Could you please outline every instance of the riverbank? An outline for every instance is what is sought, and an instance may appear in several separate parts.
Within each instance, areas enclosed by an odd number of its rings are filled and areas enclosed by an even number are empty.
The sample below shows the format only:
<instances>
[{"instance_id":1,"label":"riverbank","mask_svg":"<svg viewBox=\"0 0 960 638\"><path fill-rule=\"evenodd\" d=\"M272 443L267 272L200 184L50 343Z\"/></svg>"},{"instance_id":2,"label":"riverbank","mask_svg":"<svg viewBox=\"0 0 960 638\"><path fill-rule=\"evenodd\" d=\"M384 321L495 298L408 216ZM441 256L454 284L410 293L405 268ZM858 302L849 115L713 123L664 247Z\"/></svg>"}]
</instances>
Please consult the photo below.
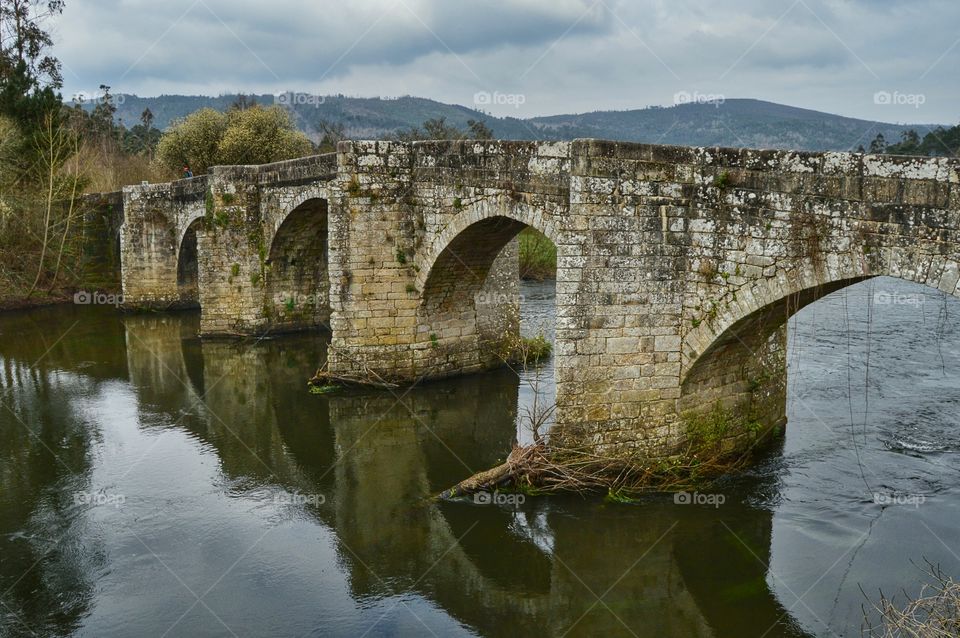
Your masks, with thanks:
<instances>
[{"instance_id":1,"label":"riverbank","mask_svg":"<svg viewBox=\"0 0 960 638\"><path fill-rule=\"evenodd\" d=\"M72 294L64 292L56 294L46 294L28 297L24 296L0 296L0 313L21 311L50 306L72 303L73 299Z\"/></svg>"}]
</instances>

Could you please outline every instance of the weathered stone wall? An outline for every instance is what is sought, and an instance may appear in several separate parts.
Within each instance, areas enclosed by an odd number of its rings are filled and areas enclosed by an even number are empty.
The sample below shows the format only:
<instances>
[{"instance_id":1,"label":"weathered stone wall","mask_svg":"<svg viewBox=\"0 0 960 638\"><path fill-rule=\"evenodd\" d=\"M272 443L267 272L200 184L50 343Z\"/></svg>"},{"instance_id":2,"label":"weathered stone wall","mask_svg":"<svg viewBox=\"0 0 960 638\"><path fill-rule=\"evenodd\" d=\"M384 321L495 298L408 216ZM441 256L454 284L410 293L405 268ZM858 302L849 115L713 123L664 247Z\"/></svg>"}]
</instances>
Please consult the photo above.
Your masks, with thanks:
<instances>
[{"instance_id":1,"label":"weathered stone wall","mask_svg":"<svg viewBox=\"0 0 960 638\"><path fill-rule=\"evenodd\" d=\"M568 208L569 145L491 142L427 142L410 144L353 142L341 144L338 183L344 198L331 247L340 251L332 261L333 347L331 365L341 370L355 371L370 368L389 376L411 379L469 373L503 364L497 352L504 336L519 332L516 235L529 224L556 238L555 218Z\"/></svg>"},{"instance_id":2,"label":"weathered stone wall","mask_svg":"<svg viewBox=\"0 0 960 638\"><path fill-rule=\"evenodd\" d=\"M722 425L723 433L735 439L750 430L755 436L780 421L784 380L782 325L791 314L824 294L872 276L891 275L957 293L960 219L957 160L866 157L854 154L676 148L584 141L574 143L571 212L560 248L558 352L558 422L585 425L578 435L626 450L663 450L682 440L694 424Z\"/></svg>"},{"instance_id":3,"label":"weathered stone wall","mask_svg":"<svg viewBox=\"0 0 960 638\"><path fill-rule=\"evenodd\" d=\"M207 189L207 176L203 176L170 183L123 187L124 222L121 231L122 285L125 303L130 307L149 308L171 308L193 303L191 299L182 297L178 282L178 257L183 238L194 220L203 217L205 196Z\"/></svg>"},{"instance_id":4,"label":"weathered stone wall","mask_svg":"<svg viewBox=\"0 0 960 638\"><path fill-rule=\"evenodd\" d=\"M164 184L124 188L125 225L121 233L124 259L124 297L128 308L168 308L200 305L202 312L201 331L207 335L248 334L318 325L327 320L325 249L326 202L330 195L327 183L335 175L336 157L332 154L260 166L213 167L210 175ZM307 209L323 219L309 223L293 222L283 227L291 214ZM278 274L274 274L269 254L277 237ZM306 298L316 301L309 312L296 305ZM294 307L286 301L293 297ZM299 262L290 269L290 261Z\"/></svg>"},{"instance_id":5,"label":"weathered stone wall","mask_svg":"<svg viewBox=\"0 0 960 638\"><path fill-rule=\"evenodd\" d=\"M801 307L827 293L876 275L891 275L960 295L960 181L957 160L879 157L850 154L686 148L581 140L570 143L480 142L344 142L334 154L261 167L218 167L205 180L125 190L124 288L146 304L177 297L173 246L197 218L200 299L204 334L253 333L323 324L328 314L333 334L330 367L342 373L367 369L410 381L480 371L498 364L498 342L517 329L516 234L529 225L550 237L558 248L556 357L558 434L603 448L644 454L667 452L695 430L707 429L733 446L746 445L783 421L785 389L785 321ZM196 203L210 189L205 211L197 214ZM281 295L297 297L292 308Z\"/></svg>"}]
</instances>

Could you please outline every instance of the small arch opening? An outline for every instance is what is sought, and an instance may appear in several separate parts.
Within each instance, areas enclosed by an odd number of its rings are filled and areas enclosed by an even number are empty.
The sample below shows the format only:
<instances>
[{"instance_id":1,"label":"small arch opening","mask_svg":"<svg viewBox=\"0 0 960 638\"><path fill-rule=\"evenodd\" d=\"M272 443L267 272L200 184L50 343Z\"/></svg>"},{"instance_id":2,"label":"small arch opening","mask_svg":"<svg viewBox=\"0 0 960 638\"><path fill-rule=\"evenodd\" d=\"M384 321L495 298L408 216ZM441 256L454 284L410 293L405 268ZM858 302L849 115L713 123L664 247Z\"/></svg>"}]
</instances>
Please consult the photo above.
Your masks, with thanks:
<instances>
[{"instance_id":1,"label":"small arch opening","mask_svg":"<svg viewBox=\"0 0 960 638\"><path fill-rule=\"evenodd\" d=\"M187 228L179 248L177 266L177 286L180 302L183 307L194 308L200 308L199 289L199 275L197 230L202 221L197 219Z\"/></svg>"},{"instance_id":2,"label":"small arch opening","mask_svg":"<svg viewBox=\"0 0 960 638\"><path fill-rule=\"evenodd\" d=\"M330 314L328 256L328 204L326 199L312 198L294 208L279 227L271 244L266 263L266 311L272 315L274 327L281 330L329 329Z\"/></svg>"}]
</instances>

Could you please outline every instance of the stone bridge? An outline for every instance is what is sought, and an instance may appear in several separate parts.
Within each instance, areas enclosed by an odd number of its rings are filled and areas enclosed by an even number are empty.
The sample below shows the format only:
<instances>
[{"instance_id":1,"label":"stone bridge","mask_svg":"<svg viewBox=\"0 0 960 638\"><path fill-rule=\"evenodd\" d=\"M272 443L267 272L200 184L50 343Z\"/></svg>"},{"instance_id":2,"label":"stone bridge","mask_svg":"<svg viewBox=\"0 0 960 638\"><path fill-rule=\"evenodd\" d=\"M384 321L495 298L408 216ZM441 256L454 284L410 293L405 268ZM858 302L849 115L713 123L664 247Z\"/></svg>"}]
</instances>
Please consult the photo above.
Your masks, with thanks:
<instances>
[{"instance_id":1,"label":"stone bridge","mask_svg":"<svg viewBox=\"0 0 960 638\"><path fill-rule=\"evenodd\" d=\"M580 140L571 143L481 142L343 142L336 153L257 167L214 167L209 175L171 183L125 188L121 243L123 292L129 307L164 308L200 305L202 335L250 335L322 327L331 330L330 367L339 373L368 370L406 382L481 371L499 365L501 343L518 329L517 233L529 226L542 232L558 246L556 346L557 432L597 447L648 455L668 452L692 431L706 429L737 447L781 426L784 419L786 321L793 313L821 296L871 277L889 275L960 295L960 160L845 154L673 147Z\"/></svg>"}]
</instances>

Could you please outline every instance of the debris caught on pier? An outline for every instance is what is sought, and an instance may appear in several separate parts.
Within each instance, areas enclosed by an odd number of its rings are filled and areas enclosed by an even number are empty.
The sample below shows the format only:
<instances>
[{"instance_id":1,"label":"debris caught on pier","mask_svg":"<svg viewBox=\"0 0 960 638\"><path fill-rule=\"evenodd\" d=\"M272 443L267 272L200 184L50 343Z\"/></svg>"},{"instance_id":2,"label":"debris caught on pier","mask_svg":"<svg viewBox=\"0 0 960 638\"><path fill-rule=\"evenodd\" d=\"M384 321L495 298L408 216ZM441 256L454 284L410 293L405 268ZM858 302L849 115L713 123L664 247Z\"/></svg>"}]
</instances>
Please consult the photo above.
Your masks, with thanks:
<instances>
[{"instance_id":1,"label":"debris caught on pier","mask_svg":"<svg viewBox=\"0 0 960 638\"><path fill-rule=\"evenodd\" d=\"M363 366L362 373L356 375L336 374L329 371L328 363L325 363L308 381L311 393L320 394L333 391L340 388L349 387L372 387L382 389L395 389L400 387L398 384L388 381L375 372Z\"/></svg>"}]
</instances>

